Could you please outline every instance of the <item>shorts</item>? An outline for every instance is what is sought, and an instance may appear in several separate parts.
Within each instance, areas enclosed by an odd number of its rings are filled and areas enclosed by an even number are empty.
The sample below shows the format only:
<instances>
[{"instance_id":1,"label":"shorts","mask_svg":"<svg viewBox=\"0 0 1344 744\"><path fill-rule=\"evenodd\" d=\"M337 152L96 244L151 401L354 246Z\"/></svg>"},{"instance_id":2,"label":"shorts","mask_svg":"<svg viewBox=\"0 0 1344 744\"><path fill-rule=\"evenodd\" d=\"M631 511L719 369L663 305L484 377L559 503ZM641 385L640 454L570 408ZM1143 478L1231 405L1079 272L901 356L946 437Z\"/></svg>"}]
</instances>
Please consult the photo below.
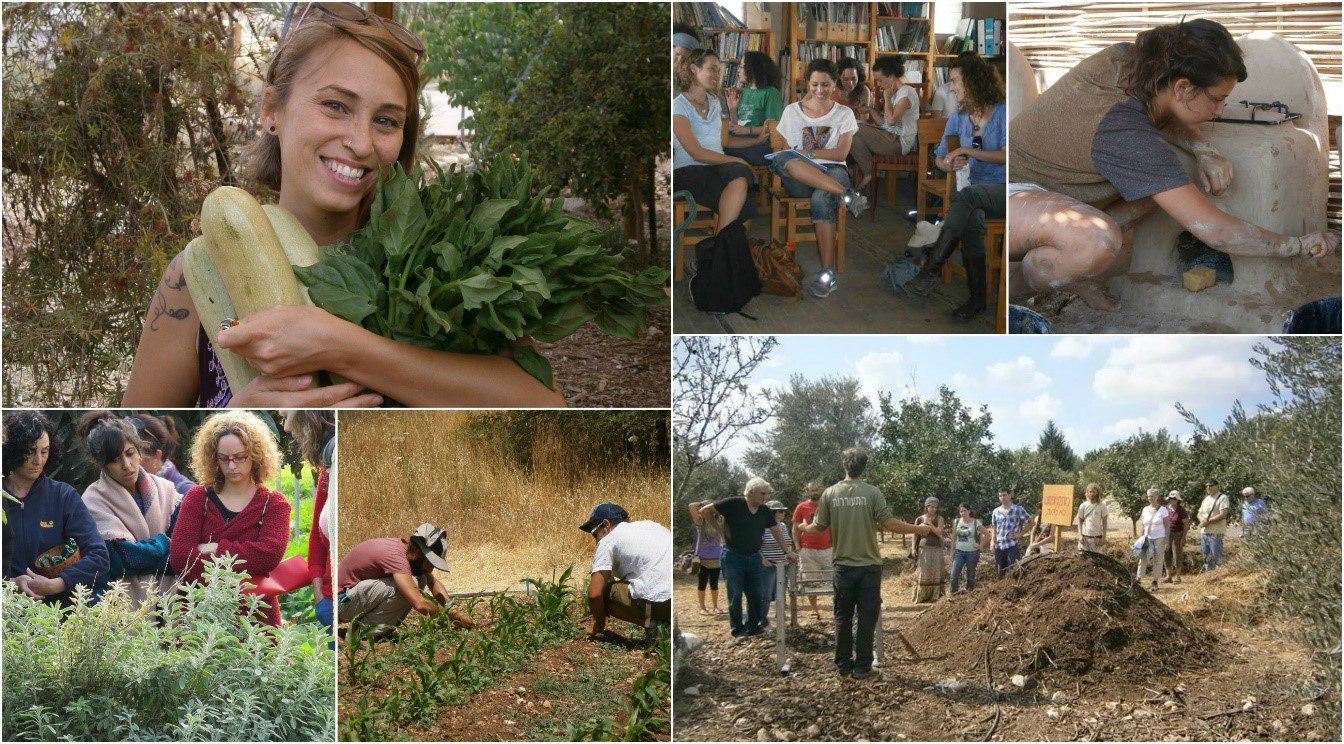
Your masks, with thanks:
<instances>
[{"instance_id":1,"label":"shorts","mask_svg":"<svg viewBox=\"0 0 1344 744\"><path fill-rule=\"evenodd\" d=\"M661 621L671 621L671 601L654 602L633 598L630 594L630 586L627 581L611 581L607 586L604 599L610 605L620 607L626 610L626 614L632 616L643 616L646 620Z\"/></svg>"},{"instance_id":2,"label":"shorts","mask_svg":"<svg viewBox=\"0 0 1344 744\"><path fill-rule=\"evenodd\" d=\"M708 209L717 209L723 191L731 181L737 178L745 178L748 186L748 195L740 212L740 219L751 219L757 216L755 200L751 198L751 190L757 187L754 170L747 166L736 162L707 165L693 165L680 167L673 172L673 191L685 190L693 195L697 204Z\"/></svg>"},{"instance_id":3,"label":"shorts","mask_svg":"<svg viewBox=\"0 0 1344 744\"><path fill-rule=\"evenodd\" d=\"M799 551L799 567L802 573L833 572L833 548L817 549L804 548Z\"/></svg>"}]
</instances>

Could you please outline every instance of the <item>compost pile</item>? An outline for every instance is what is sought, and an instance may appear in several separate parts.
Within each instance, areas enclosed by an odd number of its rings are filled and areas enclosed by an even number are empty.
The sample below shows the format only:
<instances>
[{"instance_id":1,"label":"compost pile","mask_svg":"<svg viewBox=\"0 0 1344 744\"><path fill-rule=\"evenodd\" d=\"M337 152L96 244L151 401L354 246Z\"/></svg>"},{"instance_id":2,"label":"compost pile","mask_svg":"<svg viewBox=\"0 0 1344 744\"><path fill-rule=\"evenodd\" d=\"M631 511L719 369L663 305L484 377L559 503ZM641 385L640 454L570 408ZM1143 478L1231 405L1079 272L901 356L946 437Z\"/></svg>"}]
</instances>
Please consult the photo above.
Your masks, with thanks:
<instances>
[{"instance_id":1,"label":"compost pile","mask_svg":"<svg viewBox=\"0 0 1344 744\"><path fill-rule=\"evenodd\" d=\"M980 667L988 648L996 680L1005 680L1016 673L1028 676L1063 673L1083 675L1095 670L1113 676L1149 677L1155 672L1202 666L1211 660L1216 635L1190 627L1181 617L1134 582L1131 570L1109 556L1090 552L1070 552L1029 558L1001 579L982 582L975 591L947 598L921 616L908 634L915 647L939 649L949 668L965 670Z\"/></svg>"}]
</instances>

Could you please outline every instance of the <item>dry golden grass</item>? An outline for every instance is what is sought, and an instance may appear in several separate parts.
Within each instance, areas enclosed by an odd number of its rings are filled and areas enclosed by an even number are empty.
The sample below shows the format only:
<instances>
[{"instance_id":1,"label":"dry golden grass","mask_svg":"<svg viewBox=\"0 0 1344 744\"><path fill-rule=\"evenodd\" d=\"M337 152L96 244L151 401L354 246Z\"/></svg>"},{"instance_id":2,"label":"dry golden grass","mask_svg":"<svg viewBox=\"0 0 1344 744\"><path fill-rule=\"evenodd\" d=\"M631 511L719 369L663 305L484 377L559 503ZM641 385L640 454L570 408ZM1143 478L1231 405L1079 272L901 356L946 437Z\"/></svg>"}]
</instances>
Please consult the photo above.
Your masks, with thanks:
<instances>
[{"instance_id":1,"label":"dry golden grass","mask_svg":"<svg viewBox=\"0 0 1344 744\"><path fill-rule=\"evenodd\" d=\"M539 431L533 449L534 472L528 473L460 431L472 413L453 411L369 411L340 413L338 435L338 556L342 557L359 542L375 537L406 536L421 522L433 523L448 531L450 573L437 575L450 593L520 588L525 577L553 577L572 564L576 578L586 581L594 547L593 539L578 529L598 502L620 503L635 520L650 519L670 527L670 475L667 465L653 468L632 464L601 470L588 470L583 453L569 450L560 435Z\"/></svg>"}]
</instances>

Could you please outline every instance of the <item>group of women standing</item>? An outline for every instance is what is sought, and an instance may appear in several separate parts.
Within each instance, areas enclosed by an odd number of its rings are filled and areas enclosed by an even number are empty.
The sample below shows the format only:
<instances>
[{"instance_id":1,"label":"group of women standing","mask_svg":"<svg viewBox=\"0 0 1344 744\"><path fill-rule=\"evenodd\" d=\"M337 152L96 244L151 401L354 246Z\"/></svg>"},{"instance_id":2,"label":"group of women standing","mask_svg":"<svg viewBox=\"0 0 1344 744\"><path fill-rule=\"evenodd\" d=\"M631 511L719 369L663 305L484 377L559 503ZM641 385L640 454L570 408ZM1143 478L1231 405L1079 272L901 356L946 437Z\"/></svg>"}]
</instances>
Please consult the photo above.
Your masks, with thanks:
<instances>
[{"instance_id":1,"label":"group of women standing","mask_svg":"<svg viewBox=\"0 0 1344 744\"><path fill-rule=\"evenodd\" d=\"M228 555L239 560L238 568L252 579L263 579L281 562L289 542L291 505L284 495L264 485L277 476L281 463L276 437L260 417L248 411L228 411L209 417L193 436L190 470L202 483L189 482L170 459L179 437L170 417L97 411L83 415L74 433L98 475L81 496L71 485L51 478L68 455L55 424L43 412L27 410L5 413L3 454L4 524L3 577L33 599L69 603L77 587L85 587L95 601L119 583L135 608L173 590L177 583L201 581L210 560ZM309 565L318 599L330 606L329 514L326 505L326 475L334 426L331 413L287 411L284 425L297 439L306 459L318 468L317 501L310 538ZM258 619L270 625L280 625L278 598L266 596Z\"/></svg>"},{"instance_id":2,"label":"group of women standing","mask_svg":"<svg viewBox=\"0 0 1344 744\"><path fill-rule=\"evenodd\" d=\"M904 156L916 152L921 99L917 89L906 80L905 61L897 55L881 57L873 66L874 90L867 87L862 64L854 59L809 61L803 79L806 91L801 99L785 106L776 64L762 52L747 52L742 59L743 87L721 90L722 62L687 28L678 28L673 39L678 96L673 101L674 190L687 190L699 205L716 210L715 232L738 220L746 223L758 216L750 192L761 187L750 165L768 165L789 197L808 197L821 267L807 287L812 296L825 299L836 288L837 220L840 209L849 208L856 216L869 206L861 191L873 179L876 156ZM970 182L951 198L938 242L909 288L917 294L925 294L952 252L961 244L971 290L971 299L953 314L966 321L980 314L985 308L984 221L1002 218L1006 205L1005 152L1007 118L1002 78L992 65L973 55L963 55L950 65L948 86L962 106L950 120L937 150L938 166L950 172L968 169ZM949 136L959 137L961 145L949 147ZM718 97L722 94L727 103L727 118ZM769 130L773 121L776 136L772 145Z\"/></svg>"}]
</instances>

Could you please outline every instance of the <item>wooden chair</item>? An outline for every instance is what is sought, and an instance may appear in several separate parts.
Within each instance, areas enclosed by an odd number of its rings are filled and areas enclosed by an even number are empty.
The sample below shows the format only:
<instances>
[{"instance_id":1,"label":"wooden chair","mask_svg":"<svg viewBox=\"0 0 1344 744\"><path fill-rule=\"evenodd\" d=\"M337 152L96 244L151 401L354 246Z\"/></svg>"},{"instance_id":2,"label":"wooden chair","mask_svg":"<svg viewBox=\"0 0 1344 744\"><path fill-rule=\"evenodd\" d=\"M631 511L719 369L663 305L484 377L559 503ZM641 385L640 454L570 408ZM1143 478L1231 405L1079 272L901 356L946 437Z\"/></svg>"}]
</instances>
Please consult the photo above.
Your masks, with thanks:
<instances>
[{"instance_id":1,"label":"wooden chair","mask_svg":"<svg viewBox=\"0 0 1344 744\"><path fill-rule=\"evenodd\" d=\"M782 243L808 241L816 242L815 228L811 219L809 197L790 197L783 187L782 178L772 172L770 184L770 212L771 238ZM836 232L836 273L845 272L845 251L847 220L846 208L842 204L837 213ZM777 151L788 149L788 144L777 131L774 121L768 121L772 150Z\"/></svg>"},{"instance_id":2,"label":"wooden chair","mask_svg":"<svg viewBox=\"0 0 1344 744\"><path fill-rule=\"evenodd\" d=\"M883 176L886 183L887 200L894 206L896 202L896 179L899 173L910 173L918 181L920 171L919 158L917 152L906 155L893 156L883 155L875 155L873 159L873 173L871 174L870 221L875 221L878 202L878 179Z\"/></svg>"},{"instance_id":3,"label":"wooden chair","mask_svg":"<svg viewBox=\"0 0 1344 744\"><path fill-rule=\"evenodd\" d=\"M985 220L985 237L986 257L985 262L986 284L986 307L993 305L992 300L996 293L1001 302L1007 293L1002 286L1002 274L1006 249L1005 234L1006 222L1002 219ZM942 267L941 276L944 283L950 283L954 276L966 278L967 274L966 269L949 258Z\"/></svg>"},{"instance_id":4,"label":"wooden chair","mask_svg":"<svg viewBox=\"0 0 1344 744\"><path fill-rule=\"evenodd\" d=\"M916 201L918 220L925 220L928 212L927 198L933 196L941 199L941 210L946 211L955 183L949 180L952 174L943 175L935 166L932 152L940 142L947 122L945 117L933 116L919 119L918 140L918 171L916 175Z\"/></svg>"},{"instance_id":5,"label":"wooden chair","mask_svg":"<svg viewBox=\"0 0 1344 744\"><path fill-rule=\"evenodd\" d=\"M675 249L674 276L675 281L680 281L685 278L684 257L685 249L689 246L693 246L714 234L717 218L715 210L696 204L696 219L682 232L677 235ZM673 198L673 226L679 226L686 220L690 212L690 207L685 201Z\"/></svg>"}]
</instances>

